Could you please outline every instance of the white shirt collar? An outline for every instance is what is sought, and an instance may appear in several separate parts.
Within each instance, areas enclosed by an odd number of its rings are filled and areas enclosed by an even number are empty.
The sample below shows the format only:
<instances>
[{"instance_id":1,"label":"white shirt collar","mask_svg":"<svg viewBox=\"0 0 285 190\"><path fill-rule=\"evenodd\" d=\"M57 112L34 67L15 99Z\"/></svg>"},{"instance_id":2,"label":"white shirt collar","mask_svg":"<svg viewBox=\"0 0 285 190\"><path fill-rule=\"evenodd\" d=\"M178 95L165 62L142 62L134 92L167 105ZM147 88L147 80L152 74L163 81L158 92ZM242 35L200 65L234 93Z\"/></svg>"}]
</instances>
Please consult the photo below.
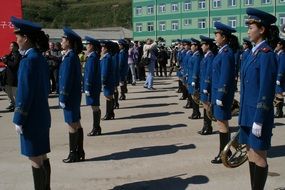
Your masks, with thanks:
<instances>
[{"instance_id":1,"label":"white shirt collar","mask_svg":"<svg viewBox=\"0 0 285 190\"><path fill-rule=\"evenodd\" d=\"M70 50L67 50L64 54L62 58L63 61L65 57L65 56L69 54L68 53L72 51L72 49L68 49Z\"/></svg>"},{"instance_id":2,"label":"white shirt collar","mask_svg":"<svg viewBox=\"0 0 285 190\"><path fill-rule=\"evenodd\" d=\"M281 52L282 54L283 50L282 48L280 51L279 50L277 54L280 55Z\"/></svg>"},{"instance_id":3,"label":"white shirt collar","mask_svg":"<svg viewBox=\"0 0 285 190\"><path fill-rule=\"evenodd\" d=\"M256 53L254 52L266 41L264 40L254 46L252 49L252 53Z\"/></svg>"},{"instance_id":4,"label":"white shirt collar","mask_svg":"<svg viewBox=\"0 0 285 190\"><path fill-rule=\"evenodd\" d=\"M219 49L218 53L221 53L223 49L227 47L228 45L229 44L225 44L224 46Z\"/></svg>"},{"instance_id":5,"label":"white shirt collar","mask_svg":"<svg viewBox=\"0 0 285 190\"><path fill-rule=\"evenodd\" d=\"M211 51L209 51L203 56L206 57L210 54L208 53L211 53Z\"/></svg>"},{"instance_id":6,"label":"white shirt collar","mask_svg":"<svg viewBox=\"0 0 285 190\"><path fill-rule=\"evenodd\" d=\"M30 48L24 52L24 55L27 55L29 51L30 51L34 48Z\"/></svg>"},{"instance_id":7,"label":"white shirt collar","mask_svg":"<svg viewBox=\"0 0 285 190\"><path fill-rule=\"evenodd\" d=\"M91 56L94 52L93 50L92 52L90 52L87 56L87 57Z\"/></svg>"}]
</instances>

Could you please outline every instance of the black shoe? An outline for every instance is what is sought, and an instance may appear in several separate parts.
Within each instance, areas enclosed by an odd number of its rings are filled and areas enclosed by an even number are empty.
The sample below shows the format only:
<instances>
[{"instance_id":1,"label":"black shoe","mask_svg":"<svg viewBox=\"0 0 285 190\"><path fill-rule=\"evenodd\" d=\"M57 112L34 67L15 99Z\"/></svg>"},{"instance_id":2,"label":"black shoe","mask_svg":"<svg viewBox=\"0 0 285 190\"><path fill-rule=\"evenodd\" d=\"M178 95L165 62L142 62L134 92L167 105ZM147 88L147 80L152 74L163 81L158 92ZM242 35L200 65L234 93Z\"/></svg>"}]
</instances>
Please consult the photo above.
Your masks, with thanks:
<instances>
[{"instance_id":1,"label":"black shoe","mask_svg":"<svg viewBox=\"0 0 285 190\"><path fill-rule=\"evenodd\" d=\"M109 114L105 115L102 119L103 120L113 120L115 118L115 114Z\"/></svg>"},{"instance_id":2,"label":"black shoe","mask_svg":"<svg viewBox=\"0 0 285 190\"><path fill-rule=\"evenodd\" d=\"M85 152L83 146L84 135L83 132L83 128L79 128L77 133L78 133L77 149L77 152L79 161L84 161L85 159Z\"/></svg>"},{"instance_id":3,"label":"black shoe","mask_svg":"<svg viewBox=\"0 0 285 190\"><path fill-rule=\"evenodd\" d=\"M192 114L192 115L187 118L189 119L200 119L201 118L201 114Z\"/></svg>"},{"instance_id":4,"label":"black shoe","mask_svg":"<svg viewBox=\"0 0 285 190\"><path fill-rule=\"evenodd\" d=\"M221 155L220 154L217 156L212 160L211 161L212 164L221 164L222 162Z\"/></svg>"},{"instance_id":5,"label":"black shoe","mask_svg":"<svg viewBox=\"0 0 285 190\"><path fill-rule=\"evenodd\" d=\"M126 96L125 95L121 95L119 99L120 100L126 100Z\"/></svg>"},{"instance_id":6,"label":"black shoe","mask_svg":"<svg viewBox=\"0 0 285 190\"><path fill-rule=\"evenodd\" d=\"M8 110L14 109L14 104L11 104L7 107L5 108Z\"/></svg>"},{"instance_id":7,"label":"black shoe","mask_svg":"<svg viewBox=\"0 0 285 190\"><path fill-rule=\"evenodd\" d=\"M48 181L47 177L47 173L44 167L42 165L40 168L36 168L32 166L32 170L34 182L34 189L37 190L46 190L47 186L47 179Z\"/></svg>"},{"instance_id":8,"label":"black shoe","mask_svg":"<svg viewBox=\"0 0 285 190\"><path fill-rule=\"evenodd\" d=\"M202 132L201 130L201 135L208 135L213 133L213 129L211 125L210 127L206 127Z\"/></svg>"},{"instance_id":9,"label":"black shoe","mask_svg":"<svg viewBox=\"0 0 285 190\"><path fill-rule=\"evenodd\" d=\"M77 151L77 146L78 136L78 132L74 132L76 133L69 133L69 145L70 151L68 157L65 159L63 159L63 162L66 163L78 162L79 160L78 154Z\"/></svg>"},{"instance_id":10,"label":"black shoe","mask_svg":"<svg viewBox=\"0 0 285 190\"><path fill-rule=\"evenodd\" d=\"M101 135L101 128L99 125L100 128L93 128L92 131L87 134L87 136L97 136Z\"/></svg>"}]
</instances>

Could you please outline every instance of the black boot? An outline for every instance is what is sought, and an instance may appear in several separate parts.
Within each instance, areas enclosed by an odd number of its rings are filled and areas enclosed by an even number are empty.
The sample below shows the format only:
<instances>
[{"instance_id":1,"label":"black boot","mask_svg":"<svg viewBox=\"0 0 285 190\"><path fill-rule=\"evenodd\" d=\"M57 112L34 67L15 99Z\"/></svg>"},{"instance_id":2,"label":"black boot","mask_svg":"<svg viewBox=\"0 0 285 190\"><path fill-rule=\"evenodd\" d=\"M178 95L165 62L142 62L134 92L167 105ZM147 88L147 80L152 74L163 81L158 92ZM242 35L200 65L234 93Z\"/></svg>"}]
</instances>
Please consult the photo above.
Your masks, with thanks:
<instances>
[{"instance_id":1,"label":"black boot","mask_svg":"<svg viewBox=\"0 0 285 190\"><path fill-rule=\"evenodd\" d=\"M281 101L281 102L277 104L276 109L275 119L276 118L282 118L283 116L283 109L282 111L283 107L283 103L284 99L282 98L276 98Z\"/></svg>"},{"instance_id":2,"label":"black boot","mask_svg":"<svg viewBox=\"0 0 285 190\"><path fill-rule=\"evenodd\" d=\"M206 109L204 109L204 117L203 124L204 122L202 130L200 132L201 135L207 135L212 134L213 129L211 123L212 125L212 122L208 117L206 113Z\"/></svg>"},{"instance_id":3,"label":"black boot","mask_svg":"<svg viewBox=\"0 0 285 190\"><path fill-rule=\"evenodd\" d=\"M77 150L79 161L84 161L85 159L85 152L83 148L84 137L83 128L81 128L83 127L79 128L77 132L78 134L77 149Z\"/></svg>"},{"instance_id":4,"label":"black boot","mask_svg":"<svg viewBox=\"0 0 285 190\"><path fill-rule=\"evenodd\" d=\"M175 92L180 93L182 92L182 88L183 84L181 80L178 80L178 90Z\"/></svg>"},{"instance_id":5,"label":"black boot","mask_svg":"<svg viewBox=\"0 0 285 190\"><path fill-rule=\"evenodd\" d=\"M187 99L187 104L182 108L188 109L193 108L193 103L191 94L188 94Z\"/></svg>"},{"instance_id":6,"label":"black boot","mask_svg":"<svg viewBox=\"0 0 285 190\"><path fill-rule=\"evenodd\" d=\"M250 162L249 160L249 165L250 175L251 189L253 189L254 181L254 177L256 165L254 162Z\"/></svg>"},{"instance_id":7,"label":"black boot","mask_svg":"<svg viewBox=\"0 0 285 190\"><path fill-rule=\"evenodd\" d=\"M191 119L200 119L201 118L201 114L199 110L199 104L194 103L192 99L193 104L192 102L193 110L193 111L192 115L187 118Z\"/></svg>"},{"instance_id":8,"label":"black boot","mask_svg":"<svg viewBox=\"0 0 285 190\"><path fill-rule=\"evenodd\" d=\"M79 132L74 132L76 133L69 133L69 145L70 151L68 157L65 159L63 159L63 162L66 163L78 162L79 160L78 155L76 149L77 149L78 133Z\"/></svg>"},{"instance_id":9,"label":"black boot","mask_svg":"<svg viewBox=\"0 0 285 190\"><path fill-rule=\"evenodd\" d=\"M109 120L114 119L115 115L113 111L113 99L109 100L106 100L106 114L102 120Z\"/></svg>"},{"instance_id":10,"label":"black boot","mask_svg":"<svg viewBox=\"0 0 285 190\"><path fill-rule=\"evenodd\" d=\"M118 98L119 95L117 89L114 93L114 109L119 109L119 105Z\"/></svg>"},{"instance_id":11,"label":"black boot","mask_svg":"<svg viewBox=\"0 0 285 190\"><path fill-rule=\"evenodd\" d=\"M96 136L101 135L101 129L100 125L101 115L101 110L97 111L93 111L93 128L91 132L86 135L88 136Z\"/></svg>"},{"instance_id":12,"label":"black boot","mask_svg":"<svg viewBox=\"0 0 285 190\"><path fill-rule=\"evenodd\" d=\"M187 99L188 95L187 89L183 84L182 86L182 97L178 100L183 100Z\"/></svg>"},{"instance_id":13,"label":"black boot","mask_svg":"<svg viewBox=\"0 0 285 190\"><path fill-rule=\"evenodd\" d=\"M221 133L220 131L219 135L220 141L220 146L218 155L212 160L211 159L211 163L216 164L221 164L222 162L221 156L221 152L222 152L224 148L230 140L230 133Z\"/></svg>"},{"instance_id":14,"label":"black boot","mask_svg":"<svg viewBox=\"0 0 285 190\"><path fill-rule=\"evenodd\" d=\"M121 93L119 100L125 100L126 98L126 94L125 96L126 90L125 85L121 86L120 85Z\"/></svg>"},{"instance_id":15,"label":"black boot","mask_svg":"<svg viewBox=\"0 0 285 190\"><path fill-rule=\"evenodd\" d=\"M51 168L50 164L49 159L47 159L43 161L43 164L46 171L46 175L47 179L46 182L46 186L45 190L50 190L51 189L50 186L50 180L51 172Z\"/></svg>"},{"instance_id":16,"label":"black boot","mask_svg":"<svg viewBox=\"0 0 285 190\"><path fill-rule=\"evenodd\" d=\"M268 165L265 167L261 167L257 165L255 167L254 179L253 188L251 189L256 190L263 190L265 185L268 173Z\"/></svg>"},{"instance_id":17,"label":"black boot","mask_svg":"<svg viewBox=\"0 0 285 190\"><path fill-rule=\"evenodd\" d=\"M45 169L42 165L40 168L36 168L32 166L32 170L34 182L34 189L37 190L46 190L47 182L47 174Z\"/></svg>"}]
</instances>

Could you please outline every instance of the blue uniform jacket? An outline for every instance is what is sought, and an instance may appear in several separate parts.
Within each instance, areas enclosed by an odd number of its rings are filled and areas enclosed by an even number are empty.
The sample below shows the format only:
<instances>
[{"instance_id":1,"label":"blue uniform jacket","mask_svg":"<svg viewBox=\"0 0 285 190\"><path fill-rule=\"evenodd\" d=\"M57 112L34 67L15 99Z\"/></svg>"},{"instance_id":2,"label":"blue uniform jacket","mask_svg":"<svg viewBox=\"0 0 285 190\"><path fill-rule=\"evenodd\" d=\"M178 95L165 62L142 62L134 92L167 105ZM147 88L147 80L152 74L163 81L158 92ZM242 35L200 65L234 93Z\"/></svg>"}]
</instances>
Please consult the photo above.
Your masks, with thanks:
<instances>
[{"instance_id":1,"label":"blue uniform jacket","mask_svg":"<svg viewBox=\"0 0 285 190\"><path fill-rule=\"evenodd\" d=\"M185 66L184 62L186 55L187 51L184 49L183 49L179 52L178 56L179 55L178 57L179 63L180 68L179 69L177 72L177 76L182 79L183 79L184 76L185 78L185 70L184 72Z\"/></svg>"},{"instance_id":2,"label":"blue uniform jacket","mask_svg":"<svg viewBox=\"0 0 285 190\"><path fill-rule=\"evenodd\" d=\"M250 49L245 49L247 50L244 50L241 56L241 65L240 63L241 66L239 67L243 67L242 66L248 57L250 55L251 51Z\"/></svg>"},{"instance_id":3,"label":"blue uniform jacket","mask_svg":"<svg viewBox=\"0 0 285 190\"><path fill-rule=\"evenodd\" d=\"M200 63L200 62L202 58L200 55L200 54L197 50L196 52L192 54L191 58L188 60L188 64L187 68L188 76L187 82L188 86L188 92L189 94L193 94L196 90L198 86L196 85L194 88L191 84L192 82L199 81Z\"/></svg>"},{"instance_id":4,"label":"blue uniform jacket","mask_svg":"<svg viewBox=\"0 0 285 190\"><path fill-rule=\"evenodd\" d=\"M263 42L254 53L251 53L241 69L241 86L240 105L239 126L252 127L254 122L261 124L266 128L272 128L274 124L273 122L274 118L273 101L275 93L275 86L277 67L275 54L265 41Z\"/></svg>"},{"instance_id":5,"label":"blue uniform jacket","mask_svg":"<svg viewBox=\"0 0 285 190\"><path fill-rule=\"evenodd\" d=\"M285 92L285 53L283 50L282 53L281 51L277 57L278 69L277 80L280 81L281 84L280 85L276 85L276 93L281 93Z\"/></svg>"},{"instance_id":6,"label":"blue uniform jacket","mask_svg":"<svg viewBox=\"0 0 285 190\"><path fill-rule=\"evenodd\" d=\"M120 50L119 55L119 69L120 77L120 81L125 81L127 77L129 67L128 64L128 52L125 50Z\"/></svg>"},{"instance_id":7,"label":"blue uniform jacket","mask_svg":"<svg viewBox=\"0 0 285 190\"><path fill-rule=\"evenodd\" d=\"M217 120L227 120L231 119L231 108L234 97L235 87L235 64L234 55L231 49L228 45L225 45L221 50L220 48L219 52L214 59L212 63L212 80L211 101L213 106L214 104L214 115ZM217 99L222 101L223 105L224 106L219 106L215 104Z\"/></svg>"},{"instance_id":8,"label":"blue uniform jacket","mask_svg":"<svg viewBox=\"0 0 285 190\"><path fill-rule=\"evenodd\" d=\"M120 78L120 70L119 59L119 55L118 53L114 53L116 54L112 55L112 67L114 78L114 84L115 86L119 86Z\"/></svg>"},{"instance_id":9,"label":"blue uniform jacket","mask_svg":"<svg viewBox=\"0 0 285 190\"><path fill-rule=\"evenodd\" d=\"M101 75L100 60L99 56L96 52L92 52L87 58L87 60L85 64L84 77L84 91L89 91L90 95L91 96L86 96L86 104L89 105L100 106L98 105L94 105L99 102L100 98L101 86Z\"/></svg>"},{"instance_id":10,"label":"blue uniform jacket","mask_svg":"<svg viewBox=\"0 0 285 190\"><path fill-rule=\"evenodd\" d=\"M103 88L104 94L105 96L109 96L113 95L114 91L115 83L115 77L113 69L112 60L112 55L111 57L110 53L106 53L101 59L100 63L101 69L101 77Z\"/></svg>"},{"instance_id":11,"label":"blue uniform jacket","mask_svg":"<svg viewBox=\"0 0 285 190\"><path fill-rule=\"evenodd\" d=\"M72 50L71 50L67 52L67 53L63 58L63 60L60 66L59 73L59 101L65 103L65 108L63 109L64 111L65 122L70 123L76 122L80 120L80 115L81 93L81 82L82 78L80 61L78 55Z\"/></svg>"},{"instance_id":12,"label":"blue uniform jacket","mask_svg":"<svg viewBox=\"0 0 285 190\"><path fill-rule=\"evenodd\" d=\"M23 155L30 156L36 156L50 152L49 141L49 129L51 125L51 119L48 100L49 91L50 87L49 82L49 68L46 60L38 50L34 49L30 49L23 57L19 65L18 76L18 85L16 99L16 104L14 116L13 121L14 123L23 127L23 135L21 135L21 151Z\"/></svg>"},{"instance_id":13,"label":"blue uniform jacket","mask_svg":"<svg viewBox=\"0 0 285 190\"><path fill-rule=\"evenodd\" d=\"M209 90L208 91L209 94L211 91L211 80L212 66L212 62L214 58L214 54L212 52L208 52L202 60L201 62L200 69L200 95L201 93L200 100L203 102L209 102L209 95L203 93L203 89Z\"/></svg>"}]
</instances>

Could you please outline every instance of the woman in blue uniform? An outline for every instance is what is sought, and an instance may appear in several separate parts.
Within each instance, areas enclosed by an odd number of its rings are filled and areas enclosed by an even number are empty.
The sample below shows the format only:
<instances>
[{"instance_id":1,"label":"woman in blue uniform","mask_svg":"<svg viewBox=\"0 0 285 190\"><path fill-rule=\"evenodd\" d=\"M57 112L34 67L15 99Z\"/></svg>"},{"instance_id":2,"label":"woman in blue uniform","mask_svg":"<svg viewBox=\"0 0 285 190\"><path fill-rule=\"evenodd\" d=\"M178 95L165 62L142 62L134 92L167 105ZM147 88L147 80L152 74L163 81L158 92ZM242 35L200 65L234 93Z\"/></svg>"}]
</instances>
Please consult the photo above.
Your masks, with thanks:
<instances>
[{"instance_id":1,"label":"woman in blue uniform","mask_svg":"<svg viewBox=\"0 0 285 190\"><path fill-rule=\"evenodd\" d=\"M126 98L125 92L126 94L127 92L127 78L129 66L128 63L128 46L129 46L127 41L123 39L120 39L118 42L120 50L119 55L119 62L120 84L120 89L121 91L120 100L125 100Z\"/></svg>"},{"instance_id":2,"label":"woman in blue uniform","mask_svg":"<svg viewBox=\"0 0 285 190\"><path fill-rule=\"evenodd\" d=\"M234 54L231 45L233 44L237 44L237 38L231 33L237 32L232 28L219 22L215 22L216 31L215 32L215 38L216 44L219 48L218 54L217 54L212 63L212 78L211 101L214 108L214 116L217 120L217 124L219 127L219 133L220 145L218 155L210 163L217 164L222 163L221 158L221 152L229 141L230 140L229 123L228 121L231 119L231 107L233 102L235 89L235 63Z\"/></svg>"},{"instance_id":3,"label":"woman in blue uniform","mask_svg":"<svg viewBox=\"0 0 285 190\"><path fill-rule=\"evenodd\" d=\"M250 54L241 69L241 84L240 107L239 123L240 127L240 143L247 145L247 149L250 172L251 188L255 190L260 190L264 189L265 184L268 172L267 155L267 150L270 148L271 144L272 129L274 125L274 112L273 105L277 68L276 57L271 47L275 47L278 41L275 40L279 38L279 32L276 26L270 25L276 22L276 17L270 14L254 8L247 8L246 11L248 18L247 22L248 26L248 35L250 40L254 45Z\"/></svg>"},{"instance_id":4,"label":"woman in blue uniform","mask_svg":"<svg viewBox=\"0 0 285 190\"><path fill-rule=\"evenodd\" d=\"M204 57L201 62L200 69L200 99L203 104L204 110L204 117L202 130L198 132L202 135L205 135L212 134L212 123L211 119L207 116L206 112L206 108L209 106L210 102L210 94L211 90L210 89L212 66L212 62L215 56L216 52L217 49L215 44L214 43L214 39L204 36L200 35L201 43L201 47L204 54Z\"/></svg>"},{"instance_id":5,"label":"woman in blue uniform","mask_svg":"<svg viewBox=\"0 0 285 190\"><path fill-rule=\"evenodd\" d=\"M118 95L119 97L118 88L118 87L120 83L120 74L119 57L119 53L120 49L119 48L119 44L114 42L112 42L112 48L111 52L112 60L112 64L114 75L114 80L115 78L114 85L115 85L114 90L114 102L113 108L115 109L119 109L119 104L118 99L119 101Z\"/></svg>"},{"instance_id":6,"label":"woman in blue uniform","mask_svg":"<svg viewBox=\"0 0 285 190\"><path fill-rule=\"evenodd\" d=\"M86 104L91 106L93 114L93 126L92 131L87 134L87 136L94 136L101 135L101 129L100 125L101 115L100 104L101 82L101 73L100 62L101 46L99 41L91 37L87 36L86 35L85 39L87 43L86 48L87 60L85 64L84 79L84 90L86 97Z\"/></svg>"},{"instance_id":7,"label":"woman in blue uniform","mask_svg":"<svg viewBox=\"0 0 285 190\"><path fill-rule=\"evenodd\" d=\"M191 49L192 55L188 62L188 92L193 98L195 95L195 94L199 93L199 89L200 77L199 78L200 70L200 63L202 59L201 51L202 51L200 47L200 42L197 40L193 38L191 38ZM187 118L191 119L199 119L201 116L201 114L199 110L199 103L193 100L192 103L193 110L192 115Z\"/></svg>"},{"instance_id":8,"label":"woman in blue uniform","mask_svg":"<svg viewBox=\"0 0 285 190\"><path fill-rule=\"evenodd\" d=\"M64 113L64 119L68 126L69 132L69 146L70 150L69 154L67 158L62 160L65 163L69 163L74 162L81 161L85 159L85 153L83 149L83 130L80 121L81 117L80 113L81 93L81 82L82 78L80 61L78 55L82 50L83 47L80 36L70 29L68 28L63 28L64 34L62 38L61 44L64 54L62 62L59 69L59 103Z\"/></svg>"},{"instance_id":9,"label":"woman in blue uniform","mask_svg":"<svg viewBox=\"0 0 285 190\"><path fill-rule=\"evenodd\" d=\"M183 94L181 99L183 100L183 97L185 97L187 98L187 102L185 106L182 108L189 109L193 107L192 104L193 104L192 97L190 93L187 89L188 88L187 81L189 76L188 69L191 58L193 54L193 53L191 50L191 40L184 39L183 42L185 44L184 47L185 54L183 57L181 66L181 70L182 78L181 76L183 86L182 90L182 94Z\"/></svg>"},{"instance_id":10,"label":"woman in blue uniform","mask_svg":"<svg viewBox=\"0 0 285 190\"><path fill-rule=\"evenodd\" d=\"M111 53L112 49L113 42L109 41L102 41L101 43L102 49L101 50L102 55L100 63L101 71L101 79L103 87L103 92L106 99L106 113L103 119L104 120L110 120L115 118L114 109L114 100L113 98L115 86L115 76Z\"/></svg>"},{"instance_id":11,"label":"woman in blue uniform","mask_svg":"<svg viewBox=\"0 0 285 190\"><path fill-rule=\"evenodd\" d=\"M278 102L276 106L276 112L275 117L278 118L282 118L283 116L283 105L284 101L283 94L285 91L285 40L283 39L281 39L278 43L276 49L277 55L278 71L276 83L276 99Z\"/></svg>"},{"instance_id":12,"label":"woman in blue uniform","mask_svg":"<svg viewBox=\"0 0 285 190\"><path fill-rule=\"evenodd\" d=\"M244 62L245 62L247 58L250 54L252 48L252 44L249 40L248 38L243 38L243 42L242 47L243 45L243 51L241 55L241 66L240 66L241 68Z\"/></svg>"},{"instance_id":13,"label":"woman in blue uniform","mask_svg":"<svg viewBox=\"0 0 285 190\"><path fill-rule=\"evenodd\" d=\"M21 153L29 158L31 162L34 182L34 188L37 190L41 190L50 189L50 175L51 171L49 159L48 160L47 155L50 151L50 142L49 135L51 123L51 119L48 102L49 88L50 87L49 80L49 70L47 62L41 53L48 49L48 38L42 30L40 25L25 20L19 19L15 17L11 17L11 21L15 27L15 31L17 42L19 46L19 50L25 52L20 63L18 74L18 85L15 110L13 121L15 125L17 133L20 135L21 149Z\"/></svg>"}]
</instances>

